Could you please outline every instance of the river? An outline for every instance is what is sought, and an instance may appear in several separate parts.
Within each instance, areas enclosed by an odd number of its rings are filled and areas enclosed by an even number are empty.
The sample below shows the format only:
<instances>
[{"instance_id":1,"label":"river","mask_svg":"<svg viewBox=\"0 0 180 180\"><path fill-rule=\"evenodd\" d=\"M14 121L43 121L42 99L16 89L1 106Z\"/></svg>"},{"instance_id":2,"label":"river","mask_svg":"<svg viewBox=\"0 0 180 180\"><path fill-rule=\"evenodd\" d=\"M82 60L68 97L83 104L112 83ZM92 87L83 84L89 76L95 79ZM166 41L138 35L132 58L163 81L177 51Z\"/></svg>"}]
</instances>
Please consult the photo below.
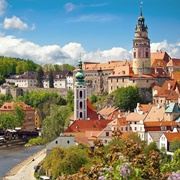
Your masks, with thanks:
<instances>
[{"instance_id":1,"label":"river","mask_svg":"<svg viewBox=\"0 0 180 180\"><path fill-rule=\"evenodd\" d=\"M6 175L9 170L10 170L18 164L26 159L32 155L36 153L46 147L44 146L37 146L29 147L20 146L16 147L11 147L0 149L0 179Z\"/></svg>"}]
</instances>

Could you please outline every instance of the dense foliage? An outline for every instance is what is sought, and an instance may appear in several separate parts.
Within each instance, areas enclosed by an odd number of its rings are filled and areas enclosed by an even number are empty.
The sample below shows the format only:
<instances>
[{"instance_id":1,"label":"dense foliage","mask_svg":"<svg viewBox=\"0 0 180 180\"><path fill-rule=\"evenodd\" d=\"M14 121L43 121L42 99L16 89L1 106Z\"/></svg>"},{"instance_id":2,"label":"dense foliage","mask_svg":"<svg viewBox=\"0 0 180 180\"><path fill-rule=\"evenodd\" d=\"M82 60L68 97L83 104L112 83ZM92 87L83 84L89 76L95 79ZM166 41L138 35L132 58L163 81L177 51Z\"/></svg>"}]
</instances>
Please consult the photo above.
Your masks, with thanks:
<instances>
[{"instance_id":1,"label":"dense foliage","mask_svg":"<svg viewBox=\"0 0 180 180\"><path fill-rule=\"evenodd\" d=\"M95 147L94 152L87 148L80 151L83 148L77 147L72 147L66 150L59 147L54 148L50 154L44 161L43 166L46 171L50 170L54 179L56 178L59 180L88 180L86 179L93 180L153 180L172 180L172 179L180 176L178 172L180 169L180 149L175 151L173 159L169 158L167 154L162 150L158 149L155 143L148 144L147 146L145 141L141 141L137 135L132 135L124 139L121 139L122 132L118 131L114 132L112 141L106 146L103 145L101 141L97 139L94 143ZM79 161L83 155L86 155L86 161ZM77 153L73 152L73 149L77 151ZM64 161L64 159L68 159L68 161Z\"/></svg>"},{"instance_id":2,"label":"dense foliage","mask_svg":"<svg viewBox=\"0 0 180 180\"><path fill-rule=\"evenodd\" d=\"M0 127L4 129L14 129L16 127L22 126L24 121L24 116L25 118L24 112L21 106L17 105L15 105L14 109L15 110L11 112L13 113L1 113L0 116Z\"/></svg>"},{"instance_id":3,"label":"dense foliage","mask_svg":"<svg viewBox=\"0 0 180 180\"><path fill-rule=\"evenodd\" d=\"M8 57L0 56L0 69L1 75L6 77L10 75L11 74L19 74L23 73L27 71L36 71L37 67L39 67L39 65L34 63L32 60L26 60L18 58L12 58Z\"/></svg>"},{"instance_id":4,"label":"dense foliage","mask_svg":"<svg viewBox=\"0 0 180 180\"><path fill-rule=\"evenodd\" d=\"M59 176L61 174L72 174L77 172L80 168L86 164L93 163L91 163L91 159L88 156L88 148L82 145L78 145L78 146L71 147L67 149L66 149L59 147L54 147L52 150L51 154L48 156L46 158L43 164L43 168L46 170L50 170L52 174L53 178L55 178Z\"/></svg>"},{"instance_id":5,"label":"dense foliage","mask_svg":"<svg viewBox=\"0 0 180 180\"><path fill-rule=\"evenodd\" d=\"M43 142L46 143L51 141L58 137L64 130L65 126L67 126L69 122L69 119L71 115L71 110L67 107L69 106L63 106L51 105L50 108L50 115L46 117L43 121L42 132L41 130L42 134Z\"/></svg>"},{"instance_id":6,"label":"dense foliage","mask_svg":"<svg viewBox=\"0 0 180 180\"><path fill-rule=\"evenodd\" d=\"M50 72L50 71L54 72L58 72L62 71L67 70L72 72L75 68L75 67L69 64L61 64L63 65L55 64L45 64L43 67L44 72Z\"/></svg>"},{"instance_id":7,"label":"dense foliage","mask_svg":"<svg viewBox=\"0 0 180 180\"><path fill-rule=\"evenodd\" d=\"M141 96L139 92L137 87L129 86L127 87L122 87L117 89L116 92L114 100L115 101L115 105L121 109L122 110L126 111L128 110L133 111L134 109L137 105L137 103L142 103L143 101Z\"/></svg>"}]
</instances>

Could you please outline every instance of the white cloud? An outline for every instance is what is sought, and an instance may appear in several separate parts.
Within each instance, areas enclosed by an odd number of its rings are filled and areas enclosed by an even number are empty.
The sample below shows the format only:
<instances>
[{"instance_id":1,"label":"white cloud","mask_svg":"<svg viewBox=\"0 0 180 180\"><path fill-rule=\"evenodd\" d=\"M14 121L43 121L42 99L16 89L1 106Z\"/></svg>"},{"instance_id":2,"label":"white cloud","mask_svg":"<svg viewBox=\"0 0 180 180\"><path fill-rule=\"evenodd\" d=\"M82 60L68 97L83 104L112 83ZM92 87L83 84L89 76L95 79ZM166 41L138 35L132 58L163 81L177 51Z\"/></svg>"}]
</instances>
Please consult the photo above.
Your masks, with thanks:
<instances>
[{"instance_id":1,"label":"white cloud","mask_svg":"<svg viewBox=\"0 0 180 180\"><path fill-rule=\"evenodd\" d=\"M28 29L28 25L20 20L21 19L15 16L11 17L13 18L7 18L7 16L4 20L4 23L3 24L4 28L9 30L10 29L23 30L27 30Z\"/></svg>"},{"instance_id":2,"label":"white cloud","mask_svg":"<svg viewBox=\"0 0 180 180\"><path fill-rule=\"evenodd\" d=\"M167 42L169 41L165 40L164 41L156 43L152 43L151 46L151 51L154 52L158 50L165 51L169 54L170 57L175 58L179 58L180 60L180 42L173 43L169 43Z\"/></svg>"},{"instance_id":3,"label":"white cloud","mask_svg":"<svg viewBox=\"0 0 180 180\"><path fill-rule=\"evenodd\" d=\"M90 14L88 15L84 15L77 17L73 17L68 19L68 22L108 22L113 20L118 17L110 14Z\"/></svg>"},{"instance_id":4,"label":"white cloud","mask_svg":"<svg viewBox=\"0 0 180 180\"><path fill-rule=\"evenodd\" d=\"M6 0L0 0L0 16L4 15L6 7L8 6L8 4Z\"/></svg>"},{"instance_id":5,"label":"white cloud","mask_svg":"<svg viewBox=\"0 0 180 180\"><path fill-rule=\"evenodd\" d=\"M58 64L62 64L67 63L73 65L77 65L78 61L80 58L80 53L82 61L101 62L105 62L113 60L132 60L132 51L133 50L129 51L120 47L114 47L108 50L101 50L99 49L93 52L89 52L85 51L85 50L81 44L74 42L72 42L62 47L55 45L40 46L31 42L25 41L22 39L18 39L12 36L0 36L0 56L14 57L33 60L34 62L38 64L43 65L47 63ZM171 57L176 58L180 58L180 49L179 42L172 44L168 44L167 40L159 43L152 43L151 46L151 50L156 52L157 48L161 48L161 50L166 51Z\"/></svg>"},{"instance_id":6,"label":"white cloud","mask_svg":"<svg viewBox=\"0 0 180 180\"><path fill-rule=\"evenodd\" d=\"M68 12L70 12L77 8L77 6L72 3L66 3L64 6L65 10Z\"/></svg>"}]
</instances>

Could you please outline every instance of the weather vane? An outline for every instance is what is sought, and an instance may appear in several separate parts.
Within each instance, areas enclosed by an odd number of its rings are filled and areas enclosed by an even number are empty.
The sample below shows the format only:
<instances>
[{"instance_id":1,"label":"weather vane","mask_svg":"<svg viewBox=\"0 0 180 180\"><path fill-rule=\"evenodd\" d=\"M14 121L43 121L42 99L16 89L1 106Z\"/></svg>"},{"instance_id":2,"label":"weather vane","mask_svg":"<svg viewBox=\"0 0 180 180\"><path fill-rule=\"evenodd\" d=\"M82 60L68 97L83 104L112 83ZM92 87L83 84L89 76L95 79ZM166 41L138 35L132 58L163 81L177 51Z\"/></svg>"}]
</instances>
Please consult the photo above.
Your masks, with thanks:
<instances>
[{"instance_id":1,"label":"weather vane","mask_svg":"<svg viewBox=\"0 0 180 180\"><path fill-rule=\"evenodd\" d=\"M142 14L142 6L143 2L140 2L141 6L140 7L141 16Z\"/></svg>"}]
</instances>

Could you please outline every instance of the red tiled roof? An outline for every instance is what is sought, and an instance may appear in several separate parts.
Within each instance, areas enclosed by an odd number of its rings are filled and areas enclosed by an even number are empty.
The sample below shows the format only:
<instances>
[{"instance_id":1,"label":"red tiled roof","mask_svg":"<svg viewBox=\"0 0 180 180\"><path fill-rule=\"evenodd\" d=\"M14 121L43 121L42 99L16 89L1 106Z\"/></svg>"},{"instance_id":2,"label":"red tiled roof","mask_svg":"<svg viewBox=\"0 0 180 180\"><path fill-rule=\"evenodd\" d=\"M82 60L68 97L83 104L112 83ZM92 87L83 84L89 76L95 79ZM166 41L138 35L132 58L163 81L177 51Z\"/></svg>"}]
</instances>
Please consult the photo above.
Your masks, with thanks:
<instances>
[{"instance_id":1,"label":"red tiled roof","mask_svg":"<svg viewBox=\"0 0 180 180\"><path fill-rule=\"evenodd\" d=\"M166 136L166 137L168 141L169 142L173 142L175 138L178 138L179 142L180 140L180 132L167 132L163 134Z\"/></svg>"},{"instance_id":2,"label":"red tiled roof","mask_svg":"<svg viewBox=\"0 0 180 180\"><path fill-rule=\"evenodd\" d=\"M170 93L171 92L175 90L179 90L177 91L180 92L180 87L177 82L178 81L172 80L167 80L169 81L165 81L163 85L156 95L154 96L157 97L168 97ZM176 89L177 88L179 89Z\"/></svg>"},{"instance_id":3,"label":"red tiled roof","mask_svg":"<svg viewBox=\"0 0 180 180\"><path fill-rule=\"evenodd\" d=\"M89 100L88 98L87 101L87 117L91 119L89 120L98 119L102 119L100 120L104 119L101 115L97 113L96 109L94 108L92 104Z\"/></svg>"},{"instance_id":4,"label":"red tiled roof","mask_svg":"<svg viewBox=\"0 0 180 180\"><path fill-rule=\"evenodd\" d=\"M111 120L77 120L73 122L65 131L65 133L68 132L78 132L93 131L102 131L107 125L107 124L111 122Z\"/></svg>"}]
</instances>

